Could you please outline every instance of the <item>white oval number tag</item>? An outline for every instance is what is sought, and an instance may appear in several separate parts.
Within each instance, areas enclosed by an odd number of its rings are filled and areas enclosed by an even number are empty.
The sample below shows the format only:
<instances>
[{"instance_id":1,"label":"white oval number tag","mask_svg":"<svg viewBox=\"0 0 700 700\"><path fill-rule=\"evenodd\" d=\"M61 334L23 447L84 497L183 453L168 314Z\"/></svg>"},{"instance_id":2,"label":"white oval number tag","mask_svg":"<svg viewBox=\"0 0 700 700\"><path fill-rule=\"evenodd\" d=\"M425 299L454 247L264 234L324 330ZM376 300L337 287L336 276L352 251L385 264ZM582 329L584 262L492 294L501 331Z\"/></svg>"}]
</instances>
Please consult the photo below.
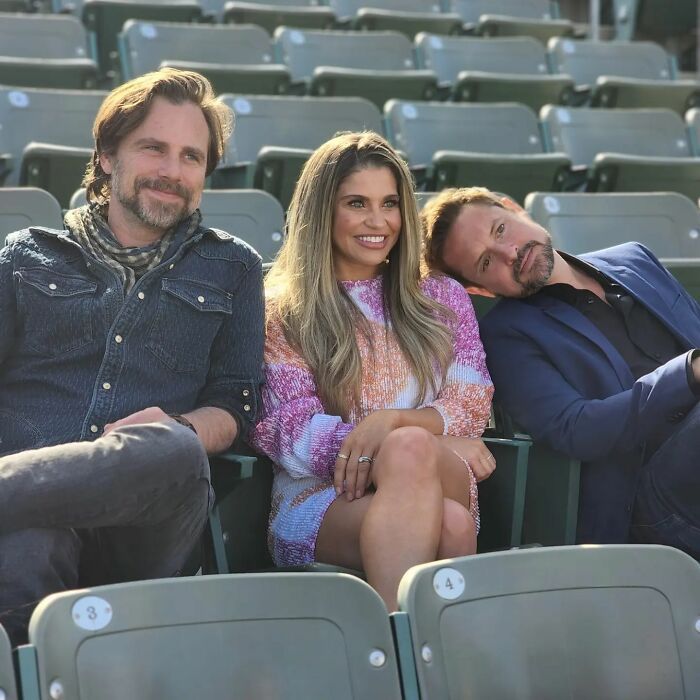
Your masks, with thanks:
<instances>
[{"instance_id":1,"label":"white oval number tag","mask_svg":"<svg viewBox=\"0 0 700 700\"><path fill-rule=\"evenodd\" d=\"M451 568L441 568L434 574L433 581L433 586L436 593L439 597L449 600L453 600L459 597L464 592L465 586L464 578L460 572Z\"/></svg>"},{"instance_id":2,"label":"white oval number tag","mask_svg":"<svg viewBox=\"0 0 700 700\"><path fill-rule=\"evenodd\" d=\"M111 605L103 598L95 596L86 596L76 601L73 606L71 612L73 621L79 628L90 631L97 631L102 629L108 625L112 619L113 613Z\"/></svg>"},{"instance_id":3,"label":"white oval number tag","mask_svg":"<svg viewBox=\"0 0 700 700\"><path fill-rule=\"evenodd\" d=\"M244 98L236 98L233 103L233 108L236 114L242 115L246 115L251 113L252 107L249 101Z\"/></svg>"}]
</instances>

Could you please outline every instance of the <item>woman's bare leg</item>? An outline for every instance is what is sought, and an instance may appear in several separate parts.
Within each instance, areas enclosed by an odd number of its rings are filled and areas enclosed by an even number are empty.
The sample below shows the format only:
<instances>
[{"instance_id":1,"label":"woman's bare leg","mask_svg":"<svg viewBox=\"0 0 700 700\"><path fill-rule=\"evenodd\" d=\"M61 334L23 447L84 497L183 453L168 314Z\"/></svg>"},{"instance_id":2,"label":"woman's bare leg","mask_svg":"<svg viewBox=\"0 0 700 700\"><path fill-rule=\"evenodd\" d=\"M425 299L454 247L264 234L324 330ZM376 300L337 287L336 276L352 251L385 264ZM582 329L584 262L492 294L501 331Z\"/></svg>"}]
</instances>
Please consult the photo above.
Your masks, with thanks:
<instances>
[{"instance_id":1,"label":"woman's bare leg","mask_svg":"<svg viewBox=\"0 0 700 700\"><path fill-rule=\"evenodd\" d=\"M364 569L368 581L381 596L390 611L395 610L398 584L405 571L413 565L434 560L437 556L443 520L443 494L437 459L437 444L433 436L421 428L402 428L389 433L376 456L371 470L376 492L348 503L343 497L336 499L327 511L320 529L316 546L316 560Z\"/></svg>"},{"instance_id":2,"label":"woman's bare leg","mask_svg":"<svg viewBox=\"0 0 700 700\"><path fill-rule=\"evenodd\" d=\"M443 519L437 558L439 559L450 558L475 554L477 537L476 526L473 518L465 506L452 499L446 498L443 501Z\"/></svg>"}]
</instances>

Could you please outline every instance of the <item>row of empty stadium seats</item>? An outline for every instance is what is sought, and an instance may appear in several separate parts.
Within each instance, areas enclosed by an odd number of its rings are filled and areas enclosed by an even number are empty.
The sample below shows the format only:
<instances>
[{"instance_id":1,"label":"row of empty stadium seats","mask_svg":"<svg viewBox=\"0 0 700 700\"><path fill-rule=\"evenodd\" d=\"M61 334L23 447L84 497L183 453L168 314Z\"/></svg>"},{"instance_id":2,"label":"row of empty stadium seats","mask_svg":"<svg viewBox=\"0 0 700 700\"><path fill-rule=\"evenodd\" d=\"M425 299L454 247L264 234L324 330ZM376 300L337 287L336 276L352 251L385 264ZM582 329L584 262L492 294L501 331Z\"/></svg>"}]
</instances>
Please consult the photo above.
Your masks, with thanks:
<instances>
[{"instance_id":1,"label":"row of empty stadium seats","mask_svg":"<svg viewBox=\"0 0 700 700\"><path fill-rule=\"evenodd\" d=\"M700 102L700 81L678 80L674 61L661 47L650 42L598 42L551 38L547 48L530 37L492 39L442 36L421 32L413 45L404 35L394 32L345 32L278 27L272 38L260 27L199 25L128 20L118 36L121 76L126 80L166 65L195 69L209 76L218 92L265 94L306 93L313 95L367 97L381 107L388 98L523 102L536 109L547 103L583 104L588 101L595 106L668 107L682 112ZM96 88L98 81L98 67L89 57L84 27L75 19L67 16L5 15L0 18L0 84L64 88Z\"/></svg>"},{"instance_id":2,"label":"row of empty stadium seats","mask_svg":"<svg viewBox=\"0 0 700 700\"><path fill-rule=\"evenodd\" d=\"M395 146L405 154L423 190L438 190L447 186L481 184L509 194L521 201L529 191L585 188L590 191L625 191L676 190L696 200L700 194L700 111L693 109L686 116L687 126L676 112L663 109L600 110L582 107L543 106L539 119L527 106L511 103L475 104L389 100L382 115L375 105L361 98L334 98L224 95L220 98L234 109L237 124L222 163L210 178L213 188L258 188L272 193L286 208L300 169L312 150L338 131L369 129L385 133ZM27 185L51 190L64 208L79 184L91 152L91 125L105 92L0 88L0 182L6 186Z\"/></svg>"},{"instance_id":3,"label":"row of empty stadium seats","mask_svg":"<svg viewBox=\"0 0 700 700\"><path fill-rule=\"evenodd\" d=\"M347 574L254 574L129 583L61 593L45 599L35 611L30 626L30 644L16 650L23 700L73 699L77 700L223 698L278 700L284 698L363 700L440 700L510 698L589 698L688 699L700 696L699 636L700 568L689 556L667 547L622 545L535 549L452 559L411 568L399 587L399 611L388 616L380 597L365 583ZM18 692L7 640L0 627L0 691L4 700L17 700Z\"/></svg>"}]
</instances>

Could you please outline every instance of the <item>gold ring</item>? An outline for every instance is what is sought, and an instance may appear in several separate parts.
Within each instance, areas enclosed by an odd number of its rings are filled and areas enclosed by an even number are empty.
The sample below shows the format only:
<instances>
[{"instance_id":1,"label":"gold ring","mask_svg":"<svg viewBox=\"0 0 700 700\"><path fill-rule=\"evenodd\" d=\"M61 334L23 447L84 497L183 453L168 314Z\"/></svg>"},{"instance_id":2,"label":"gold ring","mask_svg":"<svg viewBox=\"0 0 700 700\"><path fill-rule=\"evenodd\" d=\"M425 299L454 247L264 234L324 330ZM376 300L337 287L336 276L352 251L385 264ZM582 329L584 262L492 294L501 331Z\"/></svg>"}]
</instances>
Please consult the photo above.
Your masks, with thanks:
<instances>
[{"instance_id":1,"label":"gold ring","mask_svg":"<svg viewBox=\"0 0 700 700\"><path fill-rule=\"evenodd\" d=\"M338 458L345 459L343 460L348 460L349 458L349 456L341 453L338 453Z\"/></svg>"}]
</instances>

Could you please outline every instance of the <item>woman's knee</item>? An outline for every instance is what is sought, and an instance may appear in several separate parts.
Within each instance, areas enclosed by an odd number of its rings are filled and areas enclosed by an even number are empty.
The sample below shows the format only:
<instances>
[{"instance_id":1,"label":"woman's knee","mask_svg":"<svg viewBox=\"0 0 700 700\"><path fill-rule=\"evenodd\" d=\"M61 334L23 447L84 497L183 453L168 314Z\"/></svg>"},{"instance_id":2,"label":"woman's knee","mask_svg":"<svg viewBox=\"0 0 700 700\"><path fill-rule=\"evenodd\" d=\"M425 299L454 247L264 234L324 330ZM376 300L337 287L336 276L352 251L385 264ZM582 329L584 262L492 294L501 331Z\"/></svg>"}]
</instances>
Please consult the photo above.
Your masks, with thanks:
<instances>
[{"instance_id":1,"label":"woman's knee","mask_svg":"<svg viewBox=\"0 0 700 700\"><path fill-rule=\"evenodd\" d=\"M416 427L406 427L394 430L385 439L377 455L375 469L380 472L383 478L396 478L404 482L412 482L430 480L439 481L439 475L437 461L438 444L433 435L422 428Z\"/></svg>"}]
</instances>

